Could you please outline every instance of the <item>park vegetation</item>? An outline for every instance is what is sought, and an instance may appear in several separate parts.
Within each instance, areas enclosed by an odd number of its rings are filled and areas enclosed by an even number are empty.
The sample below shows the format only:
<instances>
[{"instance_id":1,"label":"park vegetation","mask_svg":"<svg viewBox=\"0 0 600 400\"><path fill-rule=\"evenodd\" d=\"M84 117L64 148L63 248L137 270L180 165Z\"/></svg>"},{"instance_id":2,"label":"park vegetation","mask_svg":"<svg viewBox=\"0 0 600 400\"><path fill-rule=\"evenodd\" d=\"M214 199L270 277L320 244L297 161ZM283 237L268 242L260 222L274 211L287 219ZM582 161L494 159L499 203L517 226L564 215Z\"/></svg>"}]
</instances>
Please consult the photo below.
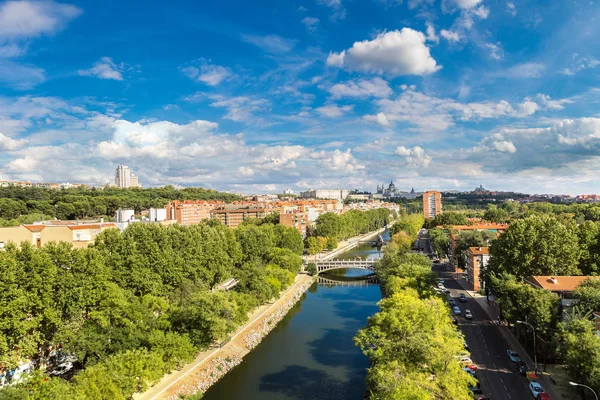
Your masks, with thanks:
<instances>
[{"instance_id":1,"label":"park vegetation","mask_svg":"<svg viewBox=\"0 0 600 400\"><path fill-rule=\"evenodd\" d=\"M448 307L432 288L436 278L431 269L431 261L423 255L410 253L411 245L415 240L419 229L424 223L422 216L402 216L392 229L393 234L384 256L376 270L384 298L379 304L381 310L368 320L367 326L356 335L355 342L371 360L367 381L370 398L380 400L446 399L467 400L472 398L469 386L475 385L475 380L463 371L459 359L464 352L462 337L452 323Z\"/></svg>"},{"instance_id":2,"label":"park vegetation","mask_svg":"<svg viewBox=\"0 0 600 400\"><path fill-rule=\"evenodd\" d=\"M122 233L115 229L103 231L89 249L73 249L67 243L50 244L38 249L24 242L19 248L11 244L0 255L0 365L8 371L20 362L33 358L38 366L46 365L53 347L76 357L78 373L70 380L48 376L39 371L24 383L0 389L0 399L128 399L135 391L143 391L166 373L192 360L197 351L216 345L247 320L249 311L275 296L292 283L301 266L302 239L298 230L280 225L247 223L233 231L213 219L197 225L164 227L152 224L132 224ZM232 291L214 290L221 282L232 277L240 281Z\"/></svg>"},{"instance_id":3,"label":"park vegetation","mask_svg":"<svg viewBox=\"0 0 600 400\"><path fill-rule=\"evenodd\" d=\"M86 189L82 188L54 190L50 189L12 186L0 188L0 226L13 226L38 220L55 218L65 220L71 220L98 217L113 217L119 208L133 209L137 213L150 208L163 208L171 200L218 200L228 202L242 199L238 196L201 188L192 188L176 189L172 186L145 189L137 188L124 189L107 187L103 189Z\"/></svg>"}]
</instances>

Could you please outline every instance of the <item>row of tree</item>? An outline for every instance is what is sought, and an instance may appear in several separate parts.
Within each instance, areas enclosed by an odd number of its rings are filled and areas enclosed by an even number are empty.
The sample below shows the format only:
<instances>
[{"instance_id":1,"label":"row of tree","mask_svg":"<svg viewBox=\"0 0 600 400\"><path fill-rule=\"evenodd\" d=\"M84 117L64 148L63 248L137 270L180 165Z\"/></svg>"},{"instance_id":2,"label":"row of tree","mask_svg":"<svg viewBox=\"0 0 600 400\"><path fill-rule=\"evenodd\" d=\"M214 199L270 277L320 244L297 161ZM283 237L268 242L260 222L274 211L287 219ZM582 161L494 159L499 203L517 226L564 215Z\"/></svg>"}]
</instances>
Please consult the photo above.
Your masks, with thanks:
<instances>
[{"instance_id":1,"label":"row of tree","mask_svg":"<svg viewBox=\"0 0 600 400\"><path fill-rule=\"evenodd\" d=\"M150 208L163 208L170 200L220 200L228 202L242 199L238 196L201 188L194 188L176 189L172 186L143 189L139 188L123 189L109 187L102 189L65 189L57 190L12 186L0 188L0 226L18 225L20 223L29 223L36 219L51 218L65 219L69 220L103 216L113 217L119 208L133 209L137 212Z\"/></svg>"},{"instance_id":2,"label":"row of tree","mask_svg":"<svg viewBox=\"0 0 600 400\"><path fill-rule=\"evenodd\" d=\"M377 209L364 211L356 210L352 210L343 214L337 214L329 212L319 216L316 221L316 229L310 232L305 241L305 247L309 255L316 254L326 249L332 250L338 247L338 241L359 235L368 233L384 227L397 216L394 210L391 214L388 209L384 208Z\"/></svg>"},{"instance_id":3,"label":"row of tree","mask_svg":"<svg viewBox=\"0 0 600 400\"><path fill-rule=\"evenodd\" d=\"M370 359L372 363L367 376L367 382L371 398L383 400L424 399L446 399L467 400L472 398L469 387L476 384L475 380L461 369L459 358L464 352L462 337L452 323L448 308L432 289L436 277L431 271L431 264L429 258L409 252L420 227L415 219L406 220L396 229L376 270L385 298L379 303L380 311L368 320L367 327L361 330L355 338L355 342Z\"/></svg>"},{"instance_id":4,"label":"row of tree","mask_svg":"<svg viewBox=\"0 0 600 400\"><path fill-rule=\"evenodd\" d=\"M65 243L47 245L38 249L24 243L19 247L9 245L0 255L0 363L5 372L27 359L35 360L38 367L49 364L51 350L61 346L64 353L75 355L80 371L73 379L49 378L40 372L26 383L0 389L0 397L16 399L127 399L133 392L142 390L169 371L191 360L196 352L222 340L247 319L249 311L277 294L291 283L301 266L302 238L296 229L265 223L261 225L247 223L233 231L214 220L199 225L163 227L149 224L131 224L126 231L108 230L99 235L91 248L73 249ZM213 291L218 284L231 277L240 281L232 291Z\"/></svg>"}]
</instances>

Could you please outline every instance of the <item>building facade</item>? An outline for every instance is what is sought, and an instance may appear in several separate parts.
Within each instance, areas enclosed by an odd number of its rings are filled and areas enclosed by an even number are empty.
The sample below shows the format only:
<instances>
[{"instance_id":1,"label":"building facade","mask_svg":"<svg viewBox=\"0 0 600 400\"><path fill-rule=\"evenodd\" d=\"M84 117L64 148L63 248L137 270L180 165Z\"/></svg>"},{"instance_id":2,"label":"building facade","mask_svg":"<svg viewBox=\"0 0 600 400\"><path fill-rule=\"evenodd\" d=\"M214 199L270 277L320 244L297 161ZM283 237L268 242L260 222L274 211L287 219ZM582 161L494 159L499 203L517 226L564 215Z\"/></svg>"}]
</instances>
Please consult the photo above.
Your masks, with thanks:
<instances>
[{"instance_id":1,"label":"building facade","mask_svg":"<svg viewBox=\"0 0 600 400\"><path fill-rule=\"evenodd\" d=\"M441 193L437 191L427 191L423 193L423 212L425 218L434 218L438 215L442 213L442 206Z\"/></svg>"},{"instance_id":2,"label":"building facade","mask_svg":"<svg viewBox=\"0 0 600 400\"><path fill-rule=\"evenodd\" d=\"M298 230L301 234L304 239L307 234L307 229L310 223L309 218L309 213L304 211L298 210L294 210L284 211L284 207L280 213L279 220L280 224L285 226L292 227Z\"/></svg>"},{"instance_id":3,"label":"building facade","mask_svg":"<svg viewBox=\"0 0 600 400\"><path fill-rule=\"evenodd\" d=\"M72 224L58 224L55 220L50 224L42 224L22 225L14 227L6 227L0 228L0 250L4 249L9 242L19 245L23 242L28 242L36 247L40 247L51 242L64 242L69 243L75 248L84 248L94 241L97 235L105 229L116 228L116 224L110 223Z\"/></svg>"},{"instance_id":4,"label":"building facade","mask_svg":"<svg viewBox=\"0 0 600 400\"><path fill-rule=\"evenodd\" d=\"M300 193L299 197L305 199L321 199L344 200L349 195L349 191L345 189L319 189L315 190L311 189L307 189L309 190Z\"/></svg>"},{"instance_id":5,"label":"building facade","mask_svg":"<svg viewBox=\"0 0 600 400\"><path fill-rule=\"evenodd\" d=\"M139 183L138 177L134 174L131 171L127 166L121 164L116 168L115 181L115 186L120 188L141 187Z\"/></svg>"},{"instance_id":6,"label":"building facade","mask_svg":"<svg viewBox=\"0 0 600 400\"><path fill-rule=\"evenodd\" d=\"M212 210L210 213L210 218L219 220L228 227L233 228L237 228L244 220L251 218L264 218L274 210L271 208L267 208L252 206L227 205Z\"/></svg>"},{"instance_id":7,"label":"building facade","mask_svg":"<svg viewBox=\"0 0 600 400\"><path fill-rule=\"evenodd\" d=\"M211 219L211 211L218 207L223 206L225 202L217 201L195 200L175 200L168 203L166 207L166 219L174 220L181 225L188 225L197 224L207 219Z\"/></svg>"},{"instance_id":8,"label":"building facade","mask_svg":"<svg viewBox=\"0 0 600 400\"><path fill-rule=\"evenodd\" d=\"M466 268L467 266L466 277L467 283L472 291L477 291L485 286L483 281L481 278L481 273L484 272L489 260L489 247L470 247L467 251L467 259Z\"/></svg>"}]
</instances>

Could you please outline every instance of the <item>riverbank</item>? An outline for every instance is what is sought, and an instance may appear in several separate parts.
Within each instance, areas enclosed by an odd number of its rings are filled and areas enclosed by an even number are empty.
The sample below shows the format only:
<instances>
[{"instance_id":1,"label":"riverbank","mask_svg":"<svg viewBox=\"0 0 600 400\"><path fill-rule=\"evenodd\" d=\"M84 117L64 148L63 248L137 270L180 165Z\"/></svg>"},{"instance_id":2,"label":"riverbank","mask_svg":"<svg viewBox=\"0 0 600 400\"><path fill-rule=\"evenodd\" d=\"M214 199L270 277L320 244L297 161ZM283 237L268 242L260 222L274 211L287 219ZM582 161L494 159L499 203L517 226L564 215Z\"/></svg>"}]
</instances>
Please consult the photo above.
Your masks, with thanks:
<instances>
[{"instance_id":1,"label":"riverbank","mask_svg":"<svg viewBox=\"0 0 600 400\"><path fill-rule=\"evenodd\" d=\"M200 391L204 392L221 378L230 370L242 362L243 357L256 347L283 318L302 296L305 291L313 284L314 278L305 274L299 274L290 288L280 294L278 300L271 304L266 304L259 307L252 312L247 323L237 329L231 338L223 347L207 350L198 354L193 362L180 370L171 372L163 377L157 384L150 388L146 392L134 394L133 399L138 400L146 400L165 399L174 400L179 399L183 395L190 395ZM360 241L374 238L388 227L340 242L337 249L333 251L320 253L319 259L330 259L341 253L357 246Z\"/></svg>"}]
</instances>

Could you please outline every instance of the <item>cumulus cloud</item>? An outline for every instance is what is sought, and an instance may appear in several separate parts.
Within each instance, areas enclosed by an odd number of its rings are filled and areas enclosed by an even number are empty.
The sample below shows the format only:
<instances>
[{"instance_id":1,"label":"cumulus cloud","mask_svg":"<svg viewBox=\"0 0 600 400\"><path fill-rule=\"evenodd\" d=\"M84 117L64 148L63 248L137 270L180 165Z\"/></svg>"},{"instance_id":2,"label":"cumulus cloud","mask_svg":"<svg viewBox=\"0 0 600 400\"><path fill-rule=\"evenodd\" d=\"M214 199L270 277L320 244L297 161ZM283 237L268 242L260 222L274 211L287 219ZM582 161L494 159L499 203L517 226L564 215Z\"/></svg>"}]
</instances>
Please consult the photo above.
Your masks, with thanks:
<instances>
[{"instance_id":1,"label":"cumulus cloud","mask_svg":"<svg viewBox=\"0 0 600 400\"><path fill-rule=\"evenodd\" d=\"M500 152L507 153L514 153L516 152L516 148L512 142L510 141L494 141L492 144L494 149Z\"/></svg>"},{"instance_id":2,"label":"cumulus cloud","mask_svg":"<svg viewBox=\"0 0 600 400\"><path fill-rule=\"evenodd\" d=\"M296 43L294 40L284 38L277 35L268 35L264 36L256 35L242 34L241 38L245 42L251 44L260 48L266 52L275 54L280 53L286 53L290 51L295 47Z\"/></svg>"},{"instance_id":3,"label":"cumulus cloud","mask_svg":"<svg viewBox=\"0 0 600 400\"><path fill-rule=\"evenodd\" d=\"M234 76L233 72L229 68L217 65L211 64L209 60L200 59L198 66L189 66L181 69L182 72L191 79L204 83L210 86L217 86L222 82L229 79Z\"/></svg>"},{"instance_id":4,"label":"cumulus cloud","mask_svg":"<svg viewBox=\"0 0 600 400\"><path fill-rule=\"evenodd\" d=\"M425 152L420 146L416 146L411 149L409 149L403 146L398 146L394 152L394 154L399 156L405 158L407 165L411 167L420 167L424 168L428 167L432 159Z\"/></svg>"},{"instance_id":5,"label":"cumulus cloud","mask_svg":"<svg viewBox=\"0 0 600 400\"><path fill-rule=\"evenodd\" d=\"M9 151L14 150L20 147L26 143L26 140L18 139L13 139L10 137L3 135L5 134L0 133L0 151Z\"/></svg>"},{"instance_id":6,"label":"cumulus cloud","mask_svg":"<svg viewBox=\"0 0 600 400\"><path fill-rule=\"evenodd\" d=\"M480 4L482 0L453 0L453 1L458 8L463 9L471 9L475 7L479 4Z\"/></svg>"},{"instance_id":7,"label":"cumulus cloud","mask_svg":"<svg viewBox=\"0 0 600 400\"><path fill-rule=\"evenodd\" d=\"M432 97L409 88L394 99L380 99L375 102L389 123L402 121L415 125L422 131L443 131L454 125L456 121L477 121L505 117L522 118L533 114L539 110L539 105L527 98L521 103L514 106L504 100L497 102L482 102L462 103L452 99ZM378 122L374 117L368 117L366 121Z\"/></svg>"},{"instance_id":8,"label":"cumulus cloud","mask_svg":"<svg viewBox=\"0 0 600 400\"><path fill-rule=\"evenodd\" d=\"M315 110L321 115L328 118L338 118L353 110L354 106L352 105L339 106L332 104L316 108Z\"/></svg>"},{"instance_id":9,"label":"cumulus cloud","mask_svg":"<svg viewBox=\"0 0 600 400\"><path fill-rule=\"evenodd\" d=\"M65 26L68 22L82 14L81 9L73 5L48 1L7 1L0 5L0 37L11 38L26 38L35 37L43 35L50 35L54 33Z\"/></svg>"},{"instance_id":10,"label":"cumulus cloud","mask_svg":"<svg viewBox=\"0 0 600 400\"><path fill-rule=\"evenodd\" d=\"M333 98L352 97L360 98L377 97L381 98L388 97L393 93L387 82L378 76L371 79L359 79L336 84L327 89Z\"/></svg>"},{"instance_id":11,"label":"cumulus cloud","mask_svg":"<svg viewBox=\"0 0 600 400\"><path fill-rule=\"evenodd\" d=\"M300 21L304 25L308 32L314 32L318 29L317 28L319 22L319 19L314 17L309 17L307 16Z\"/></svg>"},{"instance_id":12,"label":"cumulus cloud","mask_svg":"<svg viewBox=\"0 0 600 400\"><path fill-rule=\"evenodd\" d=\"M458 33L456 32L442 29L440 32L440 34L442 37L450 42L456 42L460 41L460 37Z\"/></svg>"},{"instance_id":13,"label":"cumulus cloud","mask_svg":"<svg viewBox=\"0 0 600 400\"><path fill-rule=\"evenodd\" d=\"M485 48L489 51L489 56L494 59L497 60L501 60L504 56L502 48L499 42L495 43L486 43L482 46Z\"/></svg>"},{"instance_id":14,"label":"cumulus cloud","mask_svg":"<svg viewBox=\"0 0 600 400\"><path fill-rule=\"evenodd\" d=\"M268 100L256 97L242 96L228 97L220 95L210 95L208 96L213 102L209 104L212 107L224 108L228 111L224 118L234 121L247 123L252 121L256 122L255 113L266 110L270 104Z\"/></svg>"},{"instance_id":15,"label":"cumulus cloud","mask_svg":"<svg viewBox=\"0 0 600 400\"><path fill-rule=\"evenodd\" d=\"M384 113L382 112L379 113L375 115L366 115L362 117L363 120L368 122L372 122L380 125L386 127L388 127L392 125L388 120Z\"/></svg>"},{"instance_id":16,"label":"cumulus cloud","mask_svg":"<svg viewBox=\"0 0 600 400\"><path fill-rule=\"evenodd\" d=\"M348 69L381 74L388 74L393 76L406 75L428 75L437 71L441 68L431 56L429 50L425 43L426 37L423 33L409 28L404 28L400 31L397 30L381 33L374 39L354 43L352 47L339 53L331 53L327 59L328 66L344 67Z\"/></svg>"},{"instance_id":17,"label":"cumulus cloud","mask_svg":"<svg viewBox=\"0 0 600 400\"><path fill-rule=\"evenodd\" d=\"M537 97L545 109L554 110L560 110L564 109L563 103L564 104L568 104L573 103L573 101L569 99L564 99L552 100L549 95L542 94L538 94Z\"/></svg>"},{"instance_id":18,"label":"cumulus cloud","mask_svg":"<svg viewBox=\"0 0 600 400\"><path fill-rule=\"evenodd\" d=\"M517 12L515 5L511 2L507 2L506 4L506 8L507 12L513 16L516 16Z\"/></svg>"},{"instance_id":19,"label":"cumulus cloud","mask_svg":"<svg viewBox=\"0 0 600 400\"><path fill-rule=\"evenodd\" d=\"M103 57L95 63L93 67L87 70L79 70L78 73L81 76L91 76L96 77L101 79L116 80L123 80L123 76L122 74L126 69L125 63L117 64L109 57Z\"/></svg>"}]
</instances>

